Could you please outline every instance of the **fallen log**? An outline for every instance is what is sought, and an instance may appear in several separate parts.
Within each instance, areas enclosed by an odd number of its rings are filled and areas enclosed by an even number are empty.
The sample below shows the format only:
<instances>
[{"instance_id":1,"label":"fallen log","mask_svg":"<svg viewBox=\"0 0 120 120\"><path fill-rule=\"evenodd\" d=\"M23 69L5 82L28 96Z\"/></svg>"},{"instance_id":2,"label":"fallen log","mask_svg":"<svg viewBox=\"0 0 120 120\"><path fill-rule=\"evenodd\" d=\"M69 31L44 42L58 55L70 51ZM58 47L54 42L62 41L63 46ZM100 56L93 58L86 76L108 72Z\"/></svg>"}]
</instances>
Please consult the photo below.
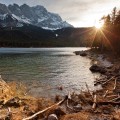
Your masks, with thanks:
<instances>
[{"instance_id":1,"label":"fallen log","mask_svg":"<svg viewBox=\"0 0 120 120\"><path fill-rule=\"evenodd\" d=\"M29 117L21 119L24 120L29 120L34 118L38 115L43 113L56 106L60 105L68 99L68 96L65 96L65 98L57 103L53 105L42 110L36 113Z\"/></svg>"}]
</instances>

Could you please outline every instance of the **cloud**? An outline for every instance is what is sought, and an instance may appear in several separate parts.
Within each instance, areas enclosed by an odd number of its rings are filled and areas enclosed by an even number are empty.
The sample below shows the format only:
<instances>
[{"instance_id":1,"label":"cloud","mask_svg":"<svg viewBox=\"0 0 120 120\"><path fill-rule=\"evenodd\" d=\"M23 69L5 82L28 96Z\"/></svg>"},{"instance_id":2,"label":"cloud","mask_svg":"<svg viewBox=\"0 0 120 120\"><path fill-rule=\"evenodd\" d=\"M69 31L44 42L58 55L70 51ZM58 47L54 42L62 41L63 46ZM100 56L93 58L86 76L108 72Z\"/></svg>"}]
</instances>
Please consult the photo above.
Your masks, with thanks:
<instances>
[{"instance_id":1,"label":"cloud","mask_svg":"<svg viewBox=\"0 0 120 120\"><path fill-rule=\"evenodd\" d=\"M40 5L42 5L50 11L56 13L57 13L65 20L71 23L81 23L81 26L85 26L87 21L88 21L89 25L91 23L91 26L94 23L95 19L99 19L101 17L105 14L106 14L110 13L113 7L118 7L120 3L120 0L0 0L1 3L9 4L16 3L20 5L24 3L25 3L31 6ZM91 20L92 22L90 22Z\"/></svg>"}]
</instances>

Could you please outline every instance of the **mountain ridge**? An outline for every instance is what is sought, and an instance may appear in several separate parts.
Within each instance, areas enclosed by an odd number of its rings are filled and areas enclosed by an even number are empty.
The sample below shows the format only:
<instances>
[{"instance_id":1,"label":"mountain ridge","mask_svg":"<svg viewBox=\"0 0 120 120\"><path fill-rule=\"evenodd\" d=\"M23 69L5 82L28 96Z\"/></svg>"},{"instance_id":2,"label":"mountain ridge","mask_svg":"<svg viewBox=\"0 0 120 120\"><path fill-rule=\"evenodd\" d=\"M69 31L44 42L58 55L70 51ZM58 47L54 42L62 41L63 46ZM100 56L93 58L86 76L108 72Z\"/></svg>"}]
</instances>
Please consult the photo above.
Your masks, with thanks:
<instances>
[{"instance_id":1,"label":"mountain ridge","mask_svg":"<svg viewBox=\"0 0 120 120\"><path fill-rule=\"evenodd\" d=\"M24 4L20 6L17 4L15 4L11 5L11 4L7 6L5 4L1 4L0 2L0 20L1 26L5 27L7 26L6 23L6 16L10 16L8 17L12 20L8 22L11 22L13 26L11 27L17 27L15 26L19 27L18 23L19 24L22 24L25 23L37 26L37 27L41 27L47 29L58 29L70 27L74 27L68 23L67 22L62 20L62 19L58 14L49 12L46 8L40 5L37 5L32 7L28 6L30 5ZM23 25L19 25L21 26Z\"/></svg>"}]
</instances>

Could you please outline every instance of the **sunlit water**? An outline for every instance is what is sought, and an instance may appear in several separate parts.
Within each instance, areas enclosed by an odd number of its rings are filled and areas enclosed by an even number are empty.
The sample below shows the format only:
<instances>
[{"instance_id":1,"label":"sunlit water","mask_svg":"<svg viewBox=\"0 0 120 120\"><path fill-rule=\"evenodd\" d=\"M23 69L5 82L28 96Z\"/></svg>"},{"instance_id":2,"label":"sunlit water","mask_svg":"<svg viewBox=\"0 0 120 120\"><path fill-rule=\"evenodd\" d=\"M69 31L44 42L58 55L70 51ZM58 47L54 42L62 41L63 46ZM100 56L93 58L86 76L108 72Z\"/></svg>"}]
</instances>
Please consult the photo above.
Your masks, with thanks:
<instances>
[{"instance_id":1,"label":"sunlit water","mask_svg":"<svg viewBox=\"0 0 120 120\"><path fill-rule=\"evenodd\" d=\"M57 94L63 95L68 94L68 91L71 91L80 92L81 89L86 89L85 83L86 81L90 89L95 89L93 83L97 75L96 74L92 74L89 69L91 61L87 58L85 57L77 56L72 52L79 50L84 50L87 48L0 48L0 75L1 73L3 79L7 81L15 81L24 83L28 88L29 90L29 94L31 94L38 97L52 97L56 95ZM63 89L62 91L57 88L61 87L61 85Z\"/></svg>"}]
</instances>

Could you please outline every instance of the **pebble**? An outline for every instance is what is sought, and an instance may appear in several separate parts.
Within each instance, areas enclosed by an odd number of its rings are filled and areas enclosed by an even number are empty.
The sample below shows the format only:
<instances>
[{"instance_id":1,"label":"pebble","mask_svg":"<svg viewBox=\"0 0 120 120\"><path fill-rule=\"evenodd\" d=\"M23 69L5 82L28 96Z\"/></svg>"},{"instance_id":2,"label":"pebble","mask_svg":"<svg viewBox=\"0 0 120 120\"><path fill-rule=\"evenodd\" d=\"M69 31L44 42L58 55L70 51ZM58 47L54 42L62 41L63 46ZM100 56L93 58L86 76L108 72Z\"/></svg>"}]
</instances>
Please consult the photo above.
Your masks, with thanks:
<instances>
[{"instance_id":1,"label":"pebble","mask_svg":"<svg viewBox=\"0 0 120 120\"><path fill-rule=\"evenodd\" d=\"M48 116L48 120L58 120L57 115L55 114L51 114Z\"/></svg>"},{"instance_id":2,"label":"pebble","mask_svg":"<svg viewBox=\"0 0 120 120\"><path fill-rule=\"evenodd\" d=\"M73 106L73 107L75 111L79 111L83 109L82 108L81 104L77 104L79 105Z\"/></svg>"}]
</instances>

